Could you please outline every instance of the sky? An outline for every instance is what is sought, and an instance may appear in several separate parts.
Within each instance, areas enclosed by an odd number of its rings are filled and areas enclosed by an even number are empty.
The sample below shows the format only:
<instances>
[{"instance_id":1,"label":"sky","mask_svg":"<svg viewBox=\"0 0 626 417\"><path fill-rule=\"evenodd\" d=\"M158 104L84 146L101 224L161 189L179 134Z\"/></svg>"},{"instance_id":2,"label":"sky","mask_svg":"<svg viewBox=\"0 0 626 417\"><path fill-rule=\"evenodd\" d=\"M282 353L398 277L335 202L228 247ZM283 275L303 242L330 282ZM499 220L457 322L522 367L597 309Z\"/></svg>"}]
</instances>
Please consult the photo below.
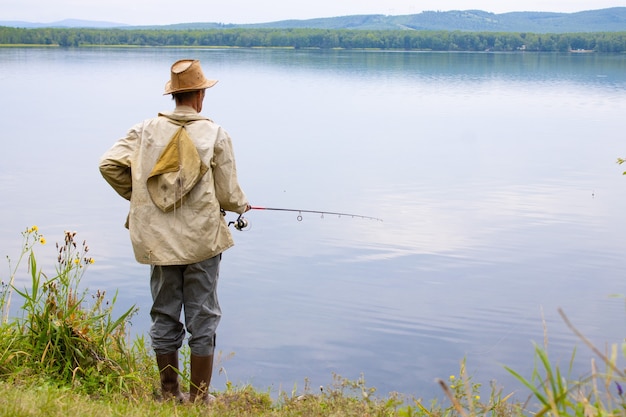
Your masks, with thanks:
<instances>
[{"instance_id":1,"label":"sky","mask_svg":"<svg viewBox=\"0 0 626 417\"><path fill-rule=\"evenodd\" d=\"M226 0L11 0L2 0L0 15L0 21L22 21L48 23L66 19L94 20L134 25L159 25L190 22L257 23L291 19L304 19L362 14L375 14L396 15L415 14L424 11L441 11L477 9L495 13L502 13L514 11L540 11L568 13L614 7L626 7L626 0L425 0Z\"/></svg>"}]
</instances>

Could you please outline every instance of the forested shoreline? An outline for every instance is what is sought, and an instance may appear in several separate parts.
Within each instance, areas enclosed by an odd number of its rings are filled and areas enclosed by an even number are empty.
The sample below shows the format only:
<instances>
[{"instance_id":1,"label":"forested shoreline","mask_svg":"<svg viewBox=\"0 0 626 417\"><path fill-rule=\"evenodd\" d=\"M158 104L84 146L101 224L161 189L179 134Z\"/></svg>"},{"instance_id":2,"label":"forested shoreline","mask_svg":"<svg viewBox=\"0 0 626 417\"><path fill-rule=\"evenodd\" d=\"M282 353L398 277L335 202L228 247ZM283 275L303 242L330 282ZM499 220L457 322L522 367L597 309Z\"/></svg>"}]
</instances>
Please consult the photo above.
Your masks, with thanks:
<instances>
[{"instance_id":1,"label":"forested shoreline","mask_svg":"<svg viewBox=\"0 0 626 417\"><path fill-rule=\"evenodd\" d=\"M67 47L98 46L209 47L251 47L345 49L420 50L431 51L525 51L548 52L587 51L610 53L626 53L626 32L560 33L533 33L395 30L301 29L217 29L202 30L126 29L50 28L31 29L8 27L0 27L0 45L41 45Z\"/></svg>"}]
</instances>

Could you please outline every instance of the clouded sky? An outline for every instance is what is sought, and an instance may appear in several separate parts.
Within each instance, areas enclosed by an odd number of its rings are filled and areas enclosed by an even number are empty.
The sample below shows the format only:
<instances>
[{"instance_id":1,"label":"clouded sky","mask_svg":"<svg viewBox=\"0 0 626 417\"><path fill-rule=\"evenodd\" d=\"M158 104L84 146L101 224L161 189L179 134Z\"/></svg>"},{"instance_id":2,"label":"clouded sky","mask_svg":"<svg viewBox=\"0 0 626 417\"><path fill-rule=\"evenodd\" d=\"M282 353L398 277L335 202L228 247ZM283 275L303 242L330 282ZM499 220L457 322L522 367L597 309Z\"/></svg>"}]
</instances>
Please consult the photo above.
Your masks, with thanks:
<instances>
[{"instance_id":1,"label":"clouded sky","mask_svg":"<svg viewBox=\"0 0 626 417\"><path fill-rule=\"evenodd\" d=\"M398 15L419 13L426 10L438 10L443 11L477 9L495 13L515 11L528 11L573 12L614 7L626 7L626 0L184 0L180 1L174 0L3 0L0 15L0 20L16 20L46 23L66 19L97 20L135 25L164 24L191 22L252 23L291 19L303 19L361 14L377 14Z\"/></svg>"}]
</instances>

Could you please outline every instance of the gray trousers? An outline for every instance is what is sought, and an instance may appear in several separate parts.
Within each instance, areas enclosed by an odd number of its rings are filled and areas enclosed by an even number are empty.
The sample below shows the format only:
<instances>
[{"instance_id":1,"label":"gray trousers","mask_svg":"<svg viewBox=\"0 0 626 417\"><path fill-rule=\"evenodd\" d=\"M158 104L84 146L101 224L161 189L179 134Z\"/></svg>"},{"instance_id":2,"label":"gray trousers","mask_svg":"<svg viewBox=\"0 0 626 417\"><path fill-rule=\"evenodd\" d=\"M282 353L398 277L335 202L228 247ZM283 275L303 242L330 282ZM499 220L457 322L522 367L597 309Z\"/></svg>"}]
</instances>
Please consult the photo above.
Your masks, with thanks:
<instances>
[{"instance_id":1,"label":"gray trousers","mask_svg":"<svg viewBox=\"0 0 626 417\"><path fill-rule=\"evenodd\" d=\"M172 266L152 266L150 283L153 303L150 313L152 321L150 336L153 348L156 354L167 354L180 349L186 335L185 328L191 334L188 343L192 354L199 356L206 356L214 354L215 344L215 333L221 317L221 311L217 296L217 286L221 254L204 261L188 265ZM182 308L184 307L185 326L180 322Z\"/></svg>"}]
</instances>

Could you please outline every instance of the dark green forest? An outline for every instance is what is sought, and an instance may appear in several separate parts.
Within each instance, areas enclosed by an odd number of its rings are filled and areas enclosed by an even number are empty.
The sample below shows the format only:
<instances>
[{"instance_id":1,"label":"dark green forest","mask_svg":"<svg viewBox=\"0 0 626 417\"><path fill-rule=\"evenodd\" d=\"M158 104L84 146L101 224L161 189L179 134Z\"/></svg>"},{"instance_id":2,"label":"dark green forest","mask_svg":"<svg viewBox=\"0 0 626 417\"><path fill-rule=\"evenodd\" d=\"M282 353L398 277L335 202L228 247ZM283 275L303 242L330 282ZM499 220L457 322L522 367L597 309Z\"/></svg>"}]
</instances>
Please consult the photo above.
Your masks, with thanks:
<instances>
[{"instance_id":1,"label":"dark green forest","mask_svg":"<svg viewBox=\"0 0 626 417\"><path fill-rule=\"evenodd\" d=\"M626 32L558 33L471 32L451 31L312 29L199 29L177 30L153 29L91 29L69 28L39 28L33 29L6 27L0 27L0 45L44 45L66 47L105 46L142 46L165 47L169 46L204 47L251 47L345 49L422 50L431 51L523 51L551 52L586 51L618 53L626 52Z\"/></svg>"}]
</instances>

